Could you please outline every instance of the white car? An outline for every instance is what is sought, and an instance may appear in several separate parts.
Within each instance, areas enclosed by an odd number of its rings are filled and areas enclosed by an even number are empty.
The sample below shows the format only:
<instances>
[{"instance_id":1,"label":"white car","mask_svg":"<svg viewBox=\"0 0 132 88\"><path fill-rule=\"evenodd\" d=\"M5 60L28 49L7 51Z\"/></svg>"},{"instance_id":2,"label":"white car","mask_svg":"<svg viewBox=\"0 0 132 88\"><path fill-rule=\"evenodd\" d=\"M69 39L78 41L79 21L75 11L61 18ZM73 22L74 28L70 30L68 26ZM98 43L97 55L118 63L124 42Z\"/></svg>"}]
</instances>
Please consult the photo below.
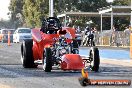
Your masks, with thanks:
<instances>
[{"instance_id":1,"label":"white car","mask_svg":"<svg viewBox=\"0 0 132 88\"><path fill-rule=\"evenodd\" d=\"M19 28L14 32L13 37L13 43L17 43L21 42L26 39L32 39L31 30L30 28Z\"/></svg>"}]
</instances>

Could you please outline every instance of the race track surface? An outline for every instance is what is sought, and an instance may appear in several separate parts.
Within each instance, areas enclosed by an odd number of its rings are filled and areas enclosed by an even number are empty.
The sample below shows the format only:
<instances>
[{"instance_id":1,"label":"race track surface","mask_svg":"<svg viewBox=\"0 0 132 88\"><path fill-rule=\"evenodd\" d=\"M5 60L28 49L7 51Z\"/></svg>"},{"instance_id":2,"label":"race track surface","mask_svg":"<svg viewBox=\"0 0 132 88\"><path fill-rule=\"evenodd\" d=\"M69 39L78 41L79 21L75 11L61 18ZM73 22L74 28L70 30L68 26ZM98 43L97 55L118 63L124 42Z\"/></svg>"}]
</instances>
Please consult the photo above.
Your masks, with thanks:
<instances>
[{"instance_id":1,"label":"race track surface","mask_svg":"<svg viewBox=\"0 0 132 88\"><path fill-rule=\"evenodd\" d=\"M51 73L47 73L43 71L42 66L37 67L39 68L33 69L27 69L23 68L21 63L20 60L20 44L11 44L11 46L7 46L7 44L5 43L0 43L0 88L83 88L80 84L79 85L78 78L82 76L81 75L80 71L75 72L71 71L54 70L53 69ZM114 64L114 65L110 63L111 64L106 64L101 62L101 64L99 72L96 73L89 70L89 78L92 79L130 79L131 81L132 77L132 68L130 65L129 67L127 66L118 65ZM84 88L131 88L132 88L132 86L88 86ZM83 48L79 48L82 50L83 50ZM85 48L88 49L90 48Z\"/></svg>"}]
</instances>

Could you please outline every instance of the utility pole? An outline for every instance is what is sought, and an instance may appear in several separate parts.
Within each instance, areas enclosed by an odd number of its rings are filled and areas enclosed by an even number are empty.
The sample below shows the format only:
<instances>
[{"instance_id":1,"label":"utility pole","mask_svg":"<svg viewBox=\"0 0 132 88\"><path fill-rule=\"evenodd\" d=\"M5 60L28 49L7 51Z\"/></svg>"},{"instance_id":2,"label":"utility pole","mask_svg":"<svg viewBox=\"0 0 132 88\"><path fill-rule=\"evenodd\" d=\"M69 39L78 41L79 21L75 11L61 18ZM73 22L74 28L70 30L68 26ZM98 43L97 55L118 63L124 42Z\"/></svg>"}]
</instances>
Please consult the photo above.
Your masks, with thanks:
<instances>
[{"instance_id":1,"label":"utility pole","mask_svg":"<svg viewBox=\"0 0 132 88\"><path fill-rule=\"evenodd\" d=\"M130 21L131 25L130 30L131 30L130 39L130 57L132 60L132 0L131 1L131 20Z\"/></svg>"},{"instance_id":2,"label":"utility pole","mask_svg":"<svg viewBox=\"0 0 132 88\"><path fill-rule=\"evenodd\" d=\"M131 22L130 20L131 26L131 31L132 29L132 0L131 1Z\"/></svg>"},{"instance_id":3,"label":"utility pole","mask_svg":"<svg viewBox=\"0 0 132 88\"><path fill-rule=\"evenodd\" d=\"M54 6L53 0L49 0L49 17L53 17L54 15L54 9L53 6L54 8L53 4Z\"/></svg>"}]
</instances>

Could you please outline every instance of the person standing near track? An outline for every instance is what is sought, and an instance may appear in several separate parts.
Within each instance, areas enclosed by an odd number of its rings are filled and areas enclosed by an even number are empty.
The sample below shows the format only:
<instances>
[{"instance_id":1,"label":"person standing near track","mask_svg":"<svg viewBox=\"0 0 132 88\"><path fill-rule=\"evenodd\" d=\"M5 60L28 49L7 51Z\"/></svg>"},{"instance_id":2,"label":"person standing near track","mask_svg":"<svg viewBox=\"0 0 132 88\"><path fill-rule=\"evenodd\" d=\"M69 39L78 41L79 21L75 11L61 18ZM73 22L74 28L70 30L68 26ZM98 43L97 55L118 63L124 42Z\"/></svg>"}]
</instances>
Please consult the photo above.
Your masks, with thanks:
<instances>
[{"instance_id":1,"label":"person standing near track","mask_svg":"<svg viewBox=\"0 0 132 88\"><path fill-rule=\"evenodd\" d=\"M93 42L94 36L94 31L92 27L91 29L87 26L84 32L85 34L83 40L83 45L86 46L94 46Z\"/></svg>"},{"instance_id":2,"label":"person standing near track","mask_svg":"<svg viewBox=\"0 0 132 88\"><path fill-rule=\"evenodd\" d=\"M127 28L126 26L124 32L126 43L125 41L126 44L124 45L129 46L130 44L130 35L131 31L128 25Z\"/></svg>"},{"instance_id":3,"label":"person standing near track","mask_svg":"<svg viewBox=\"0 0 132 88\"><path fill-rule=\"evenodd\" d=\"M110 40L110 46L115 45L117 45L117 28L114 26L113 25L112 32Z\"/></svg>"},{"instance_id":4,"label":"person standing near track","mask_svg":"<svg viewBox=\"0 0 132 88\"><path fill-rule=\"evenodd\" d=\"M81 46L86 46L87 36L87 35L89 31L90 30L88 26L87 26L84 31L83 40Z\"/></svg>"}]
</instances>

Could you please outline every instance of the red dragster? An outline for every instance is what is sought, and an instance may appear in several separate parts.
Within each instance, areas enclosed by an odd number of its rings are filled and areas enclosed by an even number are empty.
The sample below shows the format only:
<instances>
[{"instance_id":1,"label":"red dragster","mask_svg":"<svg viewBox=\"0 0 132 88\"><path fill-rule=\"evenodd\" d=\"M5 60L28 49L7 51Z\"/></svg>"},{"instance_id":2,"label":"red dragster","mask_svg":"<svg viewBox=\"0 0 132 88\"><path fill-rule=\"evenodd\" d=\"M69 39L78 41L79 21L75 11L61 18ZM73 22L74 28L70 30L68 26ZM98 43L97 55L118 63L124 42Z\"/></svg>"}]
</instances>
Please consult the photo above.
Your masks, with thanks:
<instances>
[{"instance_id":1,"label":"red dragster","mask_svg":"<svg viewBox=\"0 0 132 88\"><path fill-rule=\"evenodd\" d=\"M58 18L51 17L46 20L46 25L44 31L39 31L43 29L38 29L36 28L32 29L32 34L33 40L24 40L21 46L21 60L24 68L34 68L41 64L43 65L43 69L47 72L51 72L51 69L52 71L54 64L63 70L80 70L86 66L84 65L88 62L94 71L98 71L99 67L99 53L97 48L92 48L90 51L90 57L87 59L82 59L82 58L79 54L79 47L78 43L76 39L75 33L75 29L67 27L62 27L61 29L61 26L59 22L60 21L56 19ZM93 62L93 64L90 63Z\"/></svg>"}]
</instances>

